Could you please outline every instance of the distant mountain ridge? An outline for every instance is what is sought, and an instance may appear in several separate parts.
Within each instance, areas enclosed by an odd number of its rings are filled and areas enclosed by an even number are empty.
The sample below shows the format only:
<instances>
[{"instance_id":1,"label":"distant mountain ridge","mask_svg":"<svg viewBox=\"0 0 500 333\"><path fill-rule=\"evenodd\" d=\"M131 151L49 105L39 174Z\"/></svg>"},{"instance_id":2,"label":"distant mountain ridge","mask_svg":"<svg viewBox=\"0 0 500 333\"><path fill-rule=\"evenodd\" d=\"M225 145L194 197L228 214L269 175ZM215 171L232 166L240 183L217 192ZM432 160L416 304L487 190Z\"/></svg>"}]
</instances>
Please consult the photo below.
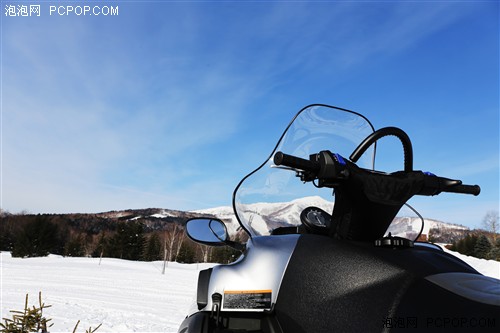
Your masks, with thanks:
<instances>
[{"instance_id":1,"label":"distant mountain ridge","mask_svg":"<svg viewBox=\"0 0 500 333\"><path fill-rule=\"evenodd\" d=\"M159 208L148 208L144 209L132 209L117 211L111 211L94 214L97 217L119 219L130 219L147 218L151 218L185 217L189 217L193 215L198 215L194 212L182 211L178 210Z\"/></svg>"},{"instance_id":2,"label":"distant mountain ridge","mask_svg":"<svg viewBox=\"0 0 500 333\"><path fill-rule=\"evenodd\" d=\"M290 202L268 203L256 203L248 205L242 207L243 214L252 214L252 227L262 234L268 233L267 229L261 227L267 225L272 229L285 225L282 221L287 221L286 225L300 225L300 212L305 208L309 206L316 206L328 212L332 212L333 203L326 200L318 196L312 196L294 200ZM461 225L444 222L433 219L424 218L424 226L422 230L422 234L427 241L430 234L434 234L438 238L434 240L450 244L455 239L463 237L466 232L470 231L470 228ZM415 239L422 227L422 223L419 217L400 216L395 218L388 230L391 234L411 239ZM226 206L193 211L200 214L206 214L217 217L225 221L230 232L239 228L239 225L233 211L232 207Z\"/></svg>"},{"instance_id":3,"label":"distant mountain ridge","mask_svg":"<svg viewBox=\"0 0 500 333\"><path fill-rule=\"evenodd\" d=\"M154 231L163 230L173 223L184 225L189 218L206 217L218 218L224 221L231 235L241 232L241 228L231 206L222 206L207 209L188 211L160 208L131 209L90 214L43 214L49 216L58 216L62 217L78 229L85 230L97 233L104 228L115 223L126 221L140 221L148 231ZM255 203L239 207L257 232L261 234L266 234L272 229L287 225L300 225L300 211L309 206L316 206L328 212L332 211L333 203L318 196L312 196L298 199L288 202L266 203ZM433 219L424 219L425 223L422 233L428 237L432 233L439 236L441 242L450 242L465 235L470 229L465 226L443 222ZM417 217L397 217L393 222L388 230L393 234L412 239L421 231L421 220Z\"/></svg>"},{"instance_id":4,"label":"distant mountain ridge","mask_svg":"<svg viewBox=\"0 0 500 333\"><path fill-rule=\"evenodd\" d=\"M49 253L67 256L105 256L133 260L158 260L166 256L171 261L188 262L214 260L229 263L234 254L227 247L209 249L189 241L184 232L184 226L190 218L218 218L224 221L231 239L244 243L248 237L239 223L231 206L224 206L194 211L185 211L161 208L131 209L91 214L12 214L2 212L0 222L0 251L11 251L14 256L26 257L43 256ZM297 199L289 202L257 203L238 206L238 210L247 225L251 225L252 235L266 235L276 228L287 226L300 225L300 214L306 207L313 206L318 207L327 212L331 212L333 203L316 196ZM466 227L442 222L426 218L422 236L418 240L449 244L455 243L474 233ZM393 235L415 240L423 226L419 218L413 217L397 217L388 231Z\"/></svg>"},{"instance_id":5,"label":"distant mountain ridge","mask_svg":"<svg viewBox=\"0 0 500 333\"><path fill-rule=\"evenodd\" d=\"M262 234L268 233L267 226L271 229L286 225L300 225L300 211L309 206L316 206L328 212L332 210L334 204L318 196L313 196L297 199L289 202L267 203L254 203L240 207L244 214L252 214L252 227ZM188 219L198 217L215 217L224 221L230 234L237 234L241 228L231 206L221 206L212 208L192 211L184 211L160 208L134 209L119 211L113 211L96 214L96 216L123 220L140 220L148 225L169 221L184 224ZM461 225L424 218L424 226L421 233L427 238L433 233L442 239L438 240L448 242L461 237L471 228ZM419 217L400 216L395 218L388 230L391 234L413 239L420 231L422 223Z\"/></svg>"},{"instance_id":6,"label":"distant mountain ridge","mask_svg":"<svg viewBox=\"0 0 500 333\"><path fill-rule=\"evenodd\" d=\"M391 234L411 239L415 239L422 229L422 234L421 240L445 243L452 243L454 240L462 238L465 234L470 231L470 228L461 225L448 223L432 219L428 219L424 218L424 222L423 229L421 219L417 217L396 217L389 227L387 232L391 232Z\"/></svg>"},{"instance_id":7,"label":"distant mountain ridge","mask_svg":"<svg viewBox=\"0 0 500 333\"><path fill-rule=\"evenodd\" d=\"M333 209L333 203L326 200L318 196L311 196L298 199L288 202L266 203L256 203L239 206L244 215L250 222L255 230L261 234L266 234L270 231L267 229L274 229L283 226L296 225L300 225L300 212L307 207L312 206L318 207L328 212ZM229 232L236 229L231 225L235 223L238 229L239 224L233 211L232 207L225 206L209 209L194 211L197 213L204 213L213 215L225 221L230 222L228 226Z\"/></svg>"}]
</instances>

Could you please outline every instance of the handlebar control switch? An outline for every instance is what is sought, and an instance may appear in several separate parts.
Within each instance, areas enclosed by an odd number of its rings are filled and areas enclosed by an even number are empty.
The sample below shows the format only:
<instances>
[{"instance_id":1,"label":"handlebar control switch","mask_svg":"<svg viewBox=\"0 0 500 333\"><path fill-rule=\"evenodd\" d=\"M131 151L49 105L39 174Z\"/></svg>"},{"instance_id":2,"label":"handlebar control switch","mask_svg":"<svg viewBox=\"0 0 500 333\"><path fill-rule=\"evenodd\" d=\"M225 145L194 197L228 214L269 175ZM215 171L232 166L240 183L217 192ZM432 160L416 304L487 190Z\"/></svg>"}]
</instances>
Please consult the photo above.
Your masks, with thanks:
<instances>
[{"instance_id":1,"label":"handlebar control switch","mask_svg":"<svg viewBox=\"0 0 500 333\"><path fill-rule=\"evenodd\" d=\"M320 165L320 169L317 175L319 187L334 187L339 185L342 180L348 176L347 167L347 163L341 155L331 152L326 150L319 153L310 156L311 161L313 161Z\"/></svg>"}]
</instances>

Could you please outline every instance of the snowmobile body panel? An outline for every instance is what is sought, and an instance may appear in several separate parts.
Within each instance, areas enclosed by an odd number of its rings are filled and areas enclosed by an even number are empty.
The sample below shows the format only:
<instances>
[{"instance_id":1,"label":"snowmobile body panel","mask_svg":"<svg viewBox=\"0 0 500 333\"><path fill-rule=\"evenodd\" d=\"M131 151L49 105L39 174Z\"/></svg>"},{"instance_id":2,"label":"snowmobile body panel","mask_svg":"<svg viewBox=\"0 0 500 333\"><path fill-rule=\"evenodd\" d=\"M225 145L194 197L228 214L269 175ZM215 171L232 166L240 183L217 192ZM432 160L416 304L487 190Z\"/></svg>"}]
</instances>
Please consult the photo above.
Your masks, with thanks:
<instances>
[{"instance_id":1,"label":"snowmobile body panel","mask_svg":"<svg viewBox=\"0 0 500 333\"><path fill-rule=\"evenodd\" d=\"M270 309L236 309L225 306L226 298L222 299L222 308L219 315L224 328L217 328L222 332L295 332L299 333L338 332L391 332L410 328L414 331L469 331L496 332L500 327L500 305L496 304L496 297L500 298L500 286L497 279L485 277L461 260L441 250L424 246L402 249L377 247L370 243L335 240L325 236L307 235L256 237L244 257L236 264L214 267L207 295L208 303L201 311L187 318L178 332L215 332L211 295L236 288L248 290L260 290L254 288L278 288ZM268 261L267 266L256 265L252 260ZM289 248L276 257L277 248L282 249L284 244ZM273 286L260 284L265 280L273 281ZM269 249L260 249L261 244ZM284 267L284 275L279 271ZM456 281L461 276L462 283ZM479 287L474 289L475 281Z\"/></svg>"},{"instance_id":2,"label":"snowmobile body panel","mask_svg":"<svg viewBox=\"0 0 500 333\"><path fill-rule=\"evenodd\" d=\"M198 302L199 309L211 310L213 306L212 295L217 294L223 295L222 310L241 311L249 312L253 311L260 312L270 310L272 305L275 304L284 272L292 254L298 239L299 235L284 235L280 236L264 236L251 238L247 244L247 250L239 260L232 264L215 266L210 273L208 285L204 282L207 292L206 296L201 295L200 298L206 300L203 309ZM206 281L207 277L200 277Z\"/></svg>"}]
</instances>

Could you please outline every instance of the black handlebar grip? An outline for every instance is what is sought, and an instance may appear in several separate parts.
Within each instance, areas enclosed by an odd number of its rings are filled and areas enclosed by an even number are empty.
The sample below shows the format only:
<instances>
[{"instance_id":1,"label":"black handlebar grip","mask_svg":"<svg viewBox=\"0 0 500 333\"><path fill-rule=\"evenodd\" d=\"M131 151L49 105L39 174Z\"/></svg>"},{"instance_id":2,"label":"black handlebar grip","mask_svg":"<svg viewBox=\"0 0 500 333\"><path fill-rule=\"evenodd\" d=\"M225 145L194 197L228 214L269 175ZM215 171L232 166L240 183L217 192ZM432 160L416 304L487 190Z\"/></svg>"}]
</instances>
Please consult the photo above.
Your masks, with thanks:
<instances>
[{"instance_id":1,"label":"black handlebar grip","mask_svg":"<svg viewBox=\"0 0 500 333\"><path fill-rule=\"evenodd\" d=\"M286 154L278 150L274 156L274 163L277 165L282 165L290 167L296 169L312 172L316 172L320 170L319 164L312 161L301 158Z\"/></svg>"},{"instance_id":2,"label":"black handlebar grip","mask_svg":"<svg viewBox=\"0 0 500 333\"><path fill-rule=\"evenodd\" d=\"M446 188L445 191L446 192L454 193L469 194L476 196L479 195L481 190L479 185L454 185L456 186L451 186Z\"/></svg>"}]
</instances>

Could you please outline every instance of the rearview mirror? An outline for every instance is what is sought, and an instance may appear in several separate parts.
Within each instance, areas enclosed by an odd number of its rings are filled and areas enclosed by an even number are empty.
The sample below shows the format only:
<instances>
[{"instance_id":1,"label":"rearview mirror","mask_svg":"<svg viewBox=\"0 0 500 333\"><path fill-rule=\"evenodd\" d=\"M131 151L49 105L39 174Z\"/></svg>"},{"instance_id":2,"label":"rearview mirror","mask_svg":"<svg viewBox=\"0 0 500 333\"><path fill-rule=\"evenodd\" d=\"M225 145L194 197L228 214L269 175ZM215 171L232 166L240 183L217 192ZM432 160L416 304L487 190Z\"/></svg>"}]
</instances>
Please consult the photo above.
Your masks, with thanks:
<instances>
[{"instance_id":1,"label":"rearview mirror","mask_svg":"<svg viewBox=\"0 0 500 333\"><path fill-rule=\"evenodd\" d=\"M190 239L196 242L201 243L206 245L217 246L227 245L227 230L225 224L221 221L217 219L203 218L195 218L187 221L186 226L186 233Z\"/></svg>"}]
</instances>

